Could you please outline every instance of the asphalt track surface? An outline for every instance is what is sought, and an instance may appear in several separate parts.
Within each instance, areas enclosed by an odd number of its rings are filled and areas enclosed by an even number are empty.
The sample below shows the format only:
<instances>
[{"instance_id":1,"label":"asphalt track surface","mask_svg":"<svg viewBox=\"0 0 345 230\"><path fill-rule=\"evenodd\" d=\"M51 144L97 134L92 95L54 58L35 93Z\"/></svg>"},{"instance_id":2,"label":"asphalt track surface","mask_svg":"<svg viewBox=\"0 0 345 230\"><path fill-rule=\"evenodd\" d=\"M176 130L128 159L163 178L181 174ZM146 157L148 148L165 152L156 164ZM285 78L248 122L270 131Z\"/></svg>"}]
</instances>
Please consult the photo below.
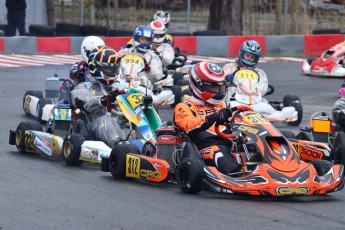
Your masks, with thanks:
<instances>
[{"instance_id":1,"label":"asphalt track surface","mask_svg":"<svg viewBox=\"0 0 345 230\"><path fill-rule=\"evenodd\" d=\"M50 66L39 67L7 68L0 69L1 84L0 85L1 101L0 118L1 135L0 172L0 230L23 229L180 229L310 229L344 229L345 190L323 196L279 198L225 195L203 191L197 195L183 194L173 185L152 184L133 180L117 181L108 173L100 172L98 165L84 164L80 167L68 167L60 160L46 159L34 154L21 155L15 147L8 144L9 129L17 127L20 121L27 120L22 111L22 96L27 89L43 89L45 78L57 72L61 77L67 76L70 65ZM271 84L275 86L275 93L267 99L274 100L281 100L285 94L295 94L301 97L305 113L301 127L307 125L311 114L318 111L330 112L342 79L330 79L301 76L299 63L278 62L280 63L260 63L259 66L266 71ZM163 120L171 119L172 110L160 108L160 113ZM285 125L279 125L280 129L299 130Z\"/></svg>"}]
</instances>

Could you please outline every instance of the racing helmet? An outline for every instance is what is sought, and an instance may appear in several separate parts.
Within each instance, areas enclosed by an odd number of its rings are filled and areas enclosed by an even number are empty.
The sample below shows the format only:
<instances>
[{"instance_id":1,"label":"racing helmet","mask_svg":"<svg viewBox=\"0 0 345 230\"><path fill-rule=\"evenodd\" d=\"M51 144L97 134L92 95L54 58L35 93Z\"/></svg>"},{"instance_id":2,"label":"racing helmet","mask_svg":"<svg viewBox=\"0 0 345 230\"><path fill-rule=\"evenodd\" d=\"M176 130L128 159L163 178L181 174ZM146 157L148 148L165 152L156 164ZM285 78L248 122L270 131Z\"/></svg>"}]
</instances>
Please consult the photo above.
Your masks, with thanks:
<instances>
[{"instance_id":1,"label":"racing helmet","mask_svg":"<svg viewBox=\"0 0 345 230\"><path fill-rule=\"evenodd\" d=\"M91 51L92 50L98 46L105 45L104 41L99 37L95 36L88 36L84 38L81 44L81 55L83 60L87 63L88 63L89 55Z\"/></svg>"},{"instance_id":2,"label":"racing helmet","mask_svg":"<svg viewBox=\"0 0 345 230\"><path fill-rule=\"evenodd\" d=\"M239 52L238 61L240 66L243 67L252 67L256 66L258 62L261 55L261 49L259 43L253 40L247 40L242 44L240 49Z\"/></svg>"},{"instance_id":3,"label":"racing helmet","mask_svg":"<svg viewBox=\"0 0 345 230\"><path fill-rule=\"evenodd\" d=\"M103 84L111 84L116 80L118 71L118 55L116 51L110 47L108 46L98 46L90 52L88 65L89 71L94 77L96 79Z\"/></svg>"},{"instance_id":4,"label":"racing helmet","mask_svg":"<svg viewBox=\"0 0 345 230\"><path fill-rule=\"evenodd\" d=\"M156 12L153 17L153 20L156 20L162 22L165 26L167 29L169 26L170 19L170 15L169 13L165 11L160 10Z\"/></svg>"},{"instance_id":5,"label":"racing helmet","mask_svg":"<svg viewBox=\"0 0 345 230\"><path fill-rule=\"evenodd\" d=\"M189 86L191 91L194 96L210 104L216 105L220 103L225 96L226 85L225 84L225 76L224 72L221 67L214 63L206 62L200 62L193 66L190 71Z\"/></svg>"},{"instance_id":6,"label":"racing helmet","mask_svg":"<svg viewBox=\"0 0 345 230\"><path fill-rule=\"evenodd\" d=\"M147 26L145 26L141 25L136 28L133 35L134 46L138 48L140 51L145 52L149 51L152 47L151 46L153 41L154 35L152 30Z\"/></svg>"},{"instance_id":7,"label":"racing helmet","mask_svg":"<svg viewBox=\"0 0 345 230\"><path fill-rule=\"evenodd\" d=\"M156 46L157 46L161 45L164 41L166 37L166 30L165 26L162 22L158 21L154 21L150 22L149 26L153 32L154 36L153 41L153 45Z\"/></svg>"},{"instance_id":8,"label":"racing helmet","mask_svg":"<svg viewBox=\"0 0 345 230\"><path fill-rule=\"evenodd\" d=\"M338 92L338 98L345 98L345 84L344 82Z\"/></svg>"}]
</instances>

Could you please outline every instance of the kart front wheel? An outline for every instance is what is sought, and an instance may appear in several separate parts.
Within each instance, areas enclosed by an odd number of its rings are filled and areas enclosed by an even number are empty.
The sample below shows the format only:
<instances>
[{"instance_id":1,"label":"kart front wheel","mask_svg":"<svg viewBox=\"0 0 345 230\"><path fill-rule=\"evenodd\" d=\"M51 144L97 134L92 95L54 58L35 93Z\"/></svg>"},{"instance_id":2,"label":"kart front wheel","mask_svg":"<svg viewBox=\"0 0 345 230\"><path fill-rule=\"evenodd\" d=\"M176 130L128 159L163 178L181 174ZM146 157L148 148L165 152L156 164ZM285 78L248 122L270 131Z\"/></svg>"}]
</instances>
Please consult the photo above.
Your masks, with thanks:
<instances>
[{"instance_id":1,"label":"kart front wheel","mask_svg":"<svg viewBox=\"0 0 345 230\"><path fill-rule=\"evenodd\" d=\"M332 163L330 161L324 160L314 160L310 162L314 167L319 177L320 176L324 176L332 167Z\"/></svg>"},{"instance_id":2,"label":"kart front wheel","mask_svg":"<svg viewBox=\"0 0 345 230\"><path fill-rule=\"evenodd\" d=\"M42 131L42 126L36 121L24 121L26 122L21 122L18 126L16 130L15 138L15 142L16 146L20 153L26 153L30 151L27 151L25 134L27 130L38 131ZM33 143L34 140L30 140L26 142L29 143Z\"/></svg>"},{"instance_id":3,"label":"kart front wheel","mask_svg":"<svg viewBox=\"0 0 345 230\"><path fill-rule=\"evenodd\" d=\"M30 98L25 98L28 96L32 96L36 97L40 99L43 98L43 92L39 90L27 90L24 95L23 100L23 110L26 116L27 116L31 115L30 110Z\"/></svg>"},{"instance_id":4,"label":"kart front wheel","mask_svg":"<svg viewBox=\"0 0 345 230\"><path fill-rule=\"evenodd\" d=\"M139 153L138 147L129 143L121 143L114 146L109 157L109 170L114 178L117 179L124 179L126 176L126 157L128 153Z\"/></svg>"},{"instance_id":5,"label":"kart front wheel","mask_svg":"<svg viewBox=\"0 0 345 230\"><path fill-rule=\"evenodd\" d=\"M297 112L298 112L297 119L296 121L290 122L286 122L291 126L297 126L301 123L303 116L303 108L299 97L295 95L286 95L283 99L283 105L284 107L288 107L290 106L294 107Z\"/></svg>"},{"instance_id":6,"label":"kart front wheel","mask_svg":"<svg viewBox=\"0 0 345 230\"><path fill-rule=\"evenodd\" d=\"M37 106L37 121L42 124L43 124L47 121L42 120L43 113L43 109L45 105L50 104L52 104L52 100L49 98L42 98L40 99L39 100Z\"/></svg>"},{"instance_id":7,"label":"kart front wheel","mask_svg":"<svg viewBox=\"0 0 345 230\"><path fill-rule=\"evenodd\" d=\"M296 139L296 135L291 131L283 130L280 131L281 133L284 137L289 138Z\"/></svg>"},{"instance_id":8,"label":"kart front wheel","mask_svg":"<svg viewBox=\"0 0 345 230\"><path fill-rule=\"evenodd\" d=\"M85 139L82 135L75 133L70 133L65 139L63 143L62 157L66 164L72 166L80 166L83 162L84 161L80 160L81 146L83 143Z\"/></svg>"},{"instance_id":9,"label":"kart front wheel","mask_svg":"<svg viewBox=\"0 0 345 230\"><path fill-rule=\"evenodd\" d=\"M203 188L203 184L202 180L203 178L203 167L201 163L197 160L189 158L184 158L178 166L176 172L176 178L177 184L180 190L185 193L196 194L200 192Z\"/></svg>"}]
</instances>

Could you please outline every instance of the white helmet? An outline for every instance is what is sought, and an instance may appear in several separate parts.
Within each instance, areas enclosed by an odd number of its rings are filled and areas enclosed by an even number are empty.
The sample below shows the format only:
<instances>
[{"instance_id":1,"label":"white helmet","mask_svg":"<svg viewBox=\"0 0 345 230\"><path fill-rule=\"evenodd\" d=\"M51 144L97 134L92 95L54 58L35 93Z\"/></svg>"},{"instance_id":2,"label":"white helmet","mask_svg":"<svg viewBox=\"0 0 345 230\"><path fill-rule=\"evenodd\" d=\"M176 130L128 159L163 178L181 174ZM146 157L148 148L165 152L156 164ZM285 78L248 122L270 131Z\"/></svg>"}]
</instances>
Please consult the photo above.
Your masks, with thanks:
<instances>
[{"instance_id":1,"label":"white helmet","mask_svg":"<svg viewBox=\"0 0 345 230\"><path fill-rule=\"evenodd\" d=\"M156 20L162 22L165 26L167 29L169 26L170 18L170 14L167 12L160 10L158 11L157 11L153 17L153 20Z\"/></svg>"},{"instance_id":2,"label":"white helmet","mask_svg":"<svg viewBox=\"0 0 345 230\"><path fill-rule=\"evenodd\" d=\"M100 46L105 45L104 41L99 37L95 36L89 36L85 37L81 44L81 55L83 59L86 63L88 63L89 55L91 51L92 50L97 47Z\"/></svg>"},{"instance_id":3,"label":"white helmet","mask_svg":"<svg viewBox=\"0 0 345 230\"><path fill-rule=\"evenodd\" d=\"M158 46L163 43L166 37L166 29L164 24L160 21L157 20L155 21L150 22L149 26L152 30L154 35L153 41L153 45Z\"/></svg>"}]
</instances>

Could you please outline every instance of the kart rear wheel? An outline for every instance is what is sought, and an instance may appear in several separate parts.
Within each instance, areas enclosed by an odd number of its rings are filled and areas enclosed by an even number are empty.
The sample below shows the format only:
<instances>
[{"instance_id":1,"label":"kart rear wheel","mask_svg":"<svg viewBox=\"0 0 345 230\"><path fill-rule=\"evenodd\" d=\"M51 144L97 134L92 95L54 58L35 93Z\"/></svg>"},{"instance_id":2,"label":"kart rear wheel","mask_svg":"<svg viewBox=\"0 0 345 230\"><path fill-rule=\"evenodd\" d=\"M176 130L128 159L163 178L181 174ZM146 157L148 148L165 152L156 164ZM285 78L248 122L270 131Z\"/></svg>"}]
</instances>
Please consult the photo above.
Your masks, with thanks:
<instances>
[{"instance_id":1,"label":"kart rear wheel","mask_svg":"<svg viewBox=\"0 0 345 230\"><path fill-rule=\"evenodd\" d=\"M26 116L32 115L31 114L28 107L29 106L28 103L30 102L29 100L27 104L26 101L26 96L28 95L36 97L40 99L43 98L43 92L39 90L27 90L24 95L23 100L23 110Z\"/></svg>"},{"instance_id":2,"label":"kart rear wheel","mask_svg":"<svg viewBox=\"0 0 345 230\"><path fill-rule=\"evenodd\" d=\"M295 109L298 113L297 118L297 120L292 122L288 122L288 125L293 126L297 126L301 123L303 116L303 108L301 103L297 101L293 101L292 103L291 101L291 106L295 108Z\"/></svg>"},{"instance_id":3,"label":"kart rear wheel","mask_svg":"<svg viewBox=\"0 0 345 230\"><path fill-rule=\"evenodd\" d=\"M203 175L203 167L200 161L194 159L188 158L184 158L178 166L176 172L176 178L177 184L180 190L185 193L196 194L200 192L203 188L203 181L202 183Z\"/></svg>"},{"instance_id":4,"label":"kart rear wheel","mask_svg":"<svg viewBox=\"0 0 345 230\"><path fill-rule=\"evenodd\" d=\"M40 99L39 100L37 106L37 121L42 124L44 124L47 122L43 120L42 121L43 110L44 106L48 104L52 104L52 100L49 98L42 98Z\"/></svg>"},{"instance_id":5,"label":"kart rear wheel","mask_svg":"<svg viewBox=\"0 0 345 230\"><path fill-rule=\"evenodd\" d=\"M345 165L345 133L342 131L340 131L337 135L334 140L333 149L333 154L332 159L334 159L335 163L337 163Z\"/></svg>"},{"instance_id":6,"label":"kart rear wheel","mask_svg":"<svg viewBox=\"0 0 345 230\"><path fill-rule=\"evenodd\" d=\"M109 170L114 178L117 179L124 179L126 176L126 157L128 153L140 153L140 152L137 146L127 143L121 143L114 146L109 157Z\"/></svg>"},{"instance_id":7,"label":"kart rear wheel","mask_svg":"<svg viewBox=\"0 0 345 230\"><path fill-rule=\"evenodd\" d=\"M41 125L36 121L24 121L26 122L21 122L18 126L16 130L15 138L15 142L16 146L20 153L27 153L25 143L25 132L28 130L38 131L42 131L43 130Z\"/></svg>"},{"instance_id":8,"label":"kart rear wheel","mask_svg":"<svg viewBox=\"0 0 345 230\"><path fill-rule=\"evenodd\" d=\"M294 134L292 131L282 130L280 131L283 136L287 138L297 139L296 138L295 132Z\"/></svg>"},{"instance_id":9,"label":"kart rear wheel","mask_svg":"<svg viewBox=\"0 0 345 230\"><path fill-rule=\"evenodd\" d=\"M85 139L82 135L75 133L70 133L65 139L63 143L63 150L62 157L66 164L72 166L80 166L83 162L84 161L80 160L81 146L83 143Z\"/></svg>"},{"instance_id":10,"label":"kart rear wheel","mask_svg":"<svg viewBox=\"0 0 345 230\"><path fill-rule=\"evenodd\" d=\"M324 176L332 167L332 163L330 161L324 160L314 160L310 162L314 167L319 177L320 176Z\"/></svg>"}]
</instances>

